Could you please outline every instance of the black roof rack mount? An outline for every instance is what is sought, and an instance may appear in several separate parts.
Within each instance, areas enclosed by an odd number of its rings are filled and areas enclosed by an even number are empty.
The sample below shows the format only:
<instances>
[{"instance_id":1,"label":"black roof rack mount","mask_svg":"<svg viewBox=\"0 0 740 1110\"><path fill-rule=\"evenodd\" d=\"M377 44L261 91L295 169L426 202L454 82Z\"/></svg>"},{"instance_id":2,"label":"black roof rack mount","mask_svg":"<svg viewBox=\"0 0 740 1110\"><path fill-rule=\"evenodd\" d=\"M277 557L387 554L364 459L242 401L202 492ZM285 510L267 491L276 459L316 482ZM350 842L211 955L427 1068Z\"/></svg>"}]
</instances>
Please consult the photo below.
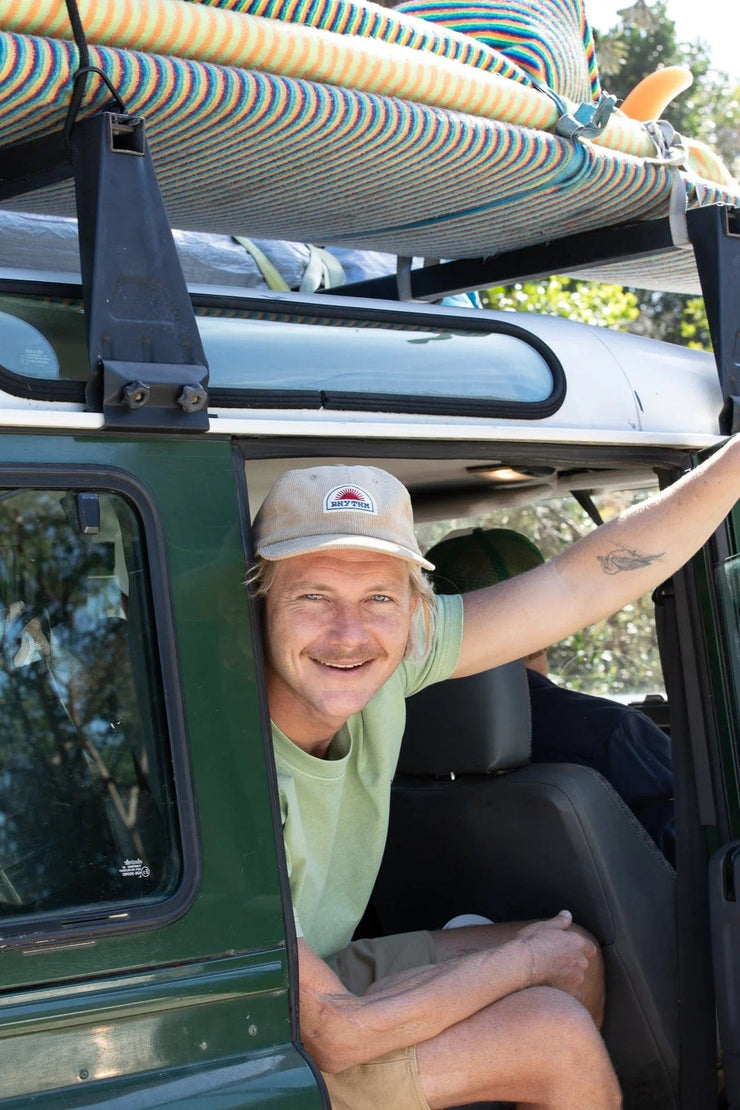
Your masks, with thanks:
<instances>
[{"instance_id":1,"label":"black roof rack mount","mask_svg":"<svg viewBox=\"0 0 740 1110\"><path fill-rule=\"evenodd\" d=\"M147 144L143 117L106 110L73 125L67 146L63 132L4 150L0 200L73 176L75 184L83 294L90 367L86 396L88 409L103 412L105 427L113 430L162 431L205 431L208 427L208 369L197 325Z\"/></svg>"},{"instance_id":2,"label":"black roof rack mount","mask_svg":"<svg viewBox=\"0 0 740 1110\"><path fill-rule=\"evenodd\" d=\"M720 421L721 430L728 435L740 431L740 209L715 205L690 211L687 215L689 235L694 249L714 352L725 402Z\"/></svg>"}]
</instances>

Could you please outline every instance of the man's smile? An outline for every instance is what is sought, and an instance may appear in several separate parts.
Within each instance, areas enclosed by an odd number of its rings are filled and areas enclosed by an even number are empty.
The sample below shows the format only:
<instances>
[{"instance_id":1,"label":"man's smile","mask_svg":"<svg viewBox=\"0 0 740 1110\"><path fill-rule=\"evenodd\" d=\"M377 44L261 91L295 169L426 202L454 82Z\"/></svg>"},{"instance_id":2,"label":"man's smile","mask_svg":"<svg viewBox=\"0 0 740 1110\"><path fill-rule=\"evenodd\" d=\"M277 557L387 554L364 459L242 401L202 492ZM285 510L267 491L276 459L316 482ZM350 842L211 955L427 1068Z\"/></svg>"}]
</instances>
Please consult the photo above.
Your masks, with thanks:
<instances>
[{"instance_id":1,"label":"man's smile","mask_svg":"<svg viewBox=\"0 0 740 1110\"><path fill-rule=\"evenodd\" d=\"M370 658L354 662L345 662L343 663L311 656L309 656L312 662L324 667L345 672L356 672L366 669L371 663L375 661L375 657Z\"/></svg>"}]
</instances>

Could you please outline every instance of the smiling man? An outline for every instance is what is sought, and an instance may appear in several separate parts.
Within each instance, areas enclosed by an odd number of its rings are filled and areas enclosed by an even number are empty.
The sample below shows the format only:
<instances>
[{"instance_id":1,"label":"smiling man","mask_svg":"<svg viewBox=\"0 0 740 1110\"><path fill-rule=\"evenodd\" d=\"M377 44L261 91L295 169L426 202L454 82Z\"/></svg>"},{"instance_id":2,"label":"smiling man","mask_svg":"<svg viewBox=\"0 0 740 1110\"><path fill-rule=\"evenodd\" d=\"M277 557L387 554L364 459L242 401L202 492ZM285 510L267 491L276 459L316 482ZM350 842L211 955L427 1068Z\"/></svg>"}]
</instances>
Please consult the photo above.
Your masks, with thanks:
<instances>
[{"instance_id":1,"label":"smiling man","mask_svg":"<svg viewBox=\"0 0 740 1110\"><path fill-rule=\"evenodd\" d=\"M394 477L373 467L328 466L289 471L273 486L255 520L257 562L249 579L265 601L266 675L288 868L298 936L301 1033L327 1080L334 1110L426 1110L482 1101L505 1100L538 1110L616 1110L622 1098L598 1029L603 1009L603 971L597 946L562 913L545 923L487 925L351 942L377 876L386 836L391 785L404 727L406 697L439 680L471 674L525 656L614 611L663 581L701 545L733 505L740 482L740 442L731 441L707 464L662 494L602 527L548 564L470 595L435 597L422 571L431 568L415 542L409 494Z\"/></svg>"}]
</instances>

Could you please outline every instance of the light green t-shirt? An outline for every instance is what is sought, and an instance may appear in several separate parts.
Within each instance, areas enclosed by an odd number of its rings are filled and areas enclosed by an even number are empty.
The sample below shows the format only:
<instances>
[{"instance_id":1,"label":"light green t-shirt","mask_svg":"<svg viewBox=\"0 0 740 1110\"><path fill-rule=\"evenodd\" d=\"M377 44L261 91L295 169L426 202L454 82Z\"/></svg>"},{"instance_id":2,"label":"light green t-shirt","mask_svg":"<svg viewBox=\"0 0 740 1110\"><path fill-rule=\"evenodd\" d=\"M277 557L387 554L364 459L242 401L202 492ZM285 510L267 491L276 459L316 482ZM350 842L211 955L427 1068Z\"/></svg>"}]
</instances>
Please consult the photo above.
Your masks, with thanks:
<instances>
[{"instance_id":1,"label":"light green t-shirt","mask_svg":"<svg viewBox=\"0 0 740 1110\"><path fill-rule=\"evenodd\" d=\"M278 776L282 822L291 891L298 932L319 955L326 959L348 944L368 902L378 872L386 840L390 800L390 785L396 768L406 718L405 698L432 684L448 678L457 665L462 641L462 602L459 594L437 597L437 627L431 651L421 663L404 662L361 712L352 716L333 738L324 759L309 755L288 739L273 723L272 731Z\"/></svg>"}]
</instances>

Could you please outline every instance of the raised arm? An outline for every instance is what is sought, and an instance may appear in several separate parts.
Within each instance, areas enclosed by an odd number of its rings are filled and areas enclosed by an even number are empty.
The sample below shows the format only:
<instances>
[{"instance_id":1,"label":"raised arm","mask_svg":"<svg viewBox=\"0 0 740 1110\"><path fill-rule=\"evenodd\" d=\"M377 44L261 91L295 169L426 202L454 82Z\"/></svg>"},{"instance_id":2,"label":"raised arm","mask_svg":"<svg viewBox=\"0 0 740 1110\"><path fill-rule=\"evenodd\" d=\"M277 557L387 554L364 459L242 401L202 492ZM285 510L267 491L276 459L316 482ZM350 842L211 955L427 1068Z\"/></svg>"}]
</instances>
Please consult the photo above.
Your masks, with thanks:
<instances>
[{"instance_id":1,"label":"raised arm","mask_svg":"<svg viewBox=\"0 0 740 1110\"><path fill-rule=\"evenodd\" d=\"M735 437L702 465L653 498L629 510L599 528L543 566L492 587L464 595L465 621L462 654L454 677L475 673L535 652L612 613L658 585L683 565L705 542L740 497L740 437Z\"/></svg>"},{"instance_id":2,"label":"raised arm","mask_svg":"<svg viewBox=\"0 0 740 1110\"><path fill-rule=\"evenodd\" d=\"M301 1033L304 1043L322 1071L332 1074L389 1052L424 1042L505 996L534 985L556 986L577 996L595 946L570 927L571 915L565 912L550 921L527 925L514 940L498 947L466 955L390 978L361 998L348 992L333 972L301 938L298 942Z\"/></svg>"}]
</instances>

